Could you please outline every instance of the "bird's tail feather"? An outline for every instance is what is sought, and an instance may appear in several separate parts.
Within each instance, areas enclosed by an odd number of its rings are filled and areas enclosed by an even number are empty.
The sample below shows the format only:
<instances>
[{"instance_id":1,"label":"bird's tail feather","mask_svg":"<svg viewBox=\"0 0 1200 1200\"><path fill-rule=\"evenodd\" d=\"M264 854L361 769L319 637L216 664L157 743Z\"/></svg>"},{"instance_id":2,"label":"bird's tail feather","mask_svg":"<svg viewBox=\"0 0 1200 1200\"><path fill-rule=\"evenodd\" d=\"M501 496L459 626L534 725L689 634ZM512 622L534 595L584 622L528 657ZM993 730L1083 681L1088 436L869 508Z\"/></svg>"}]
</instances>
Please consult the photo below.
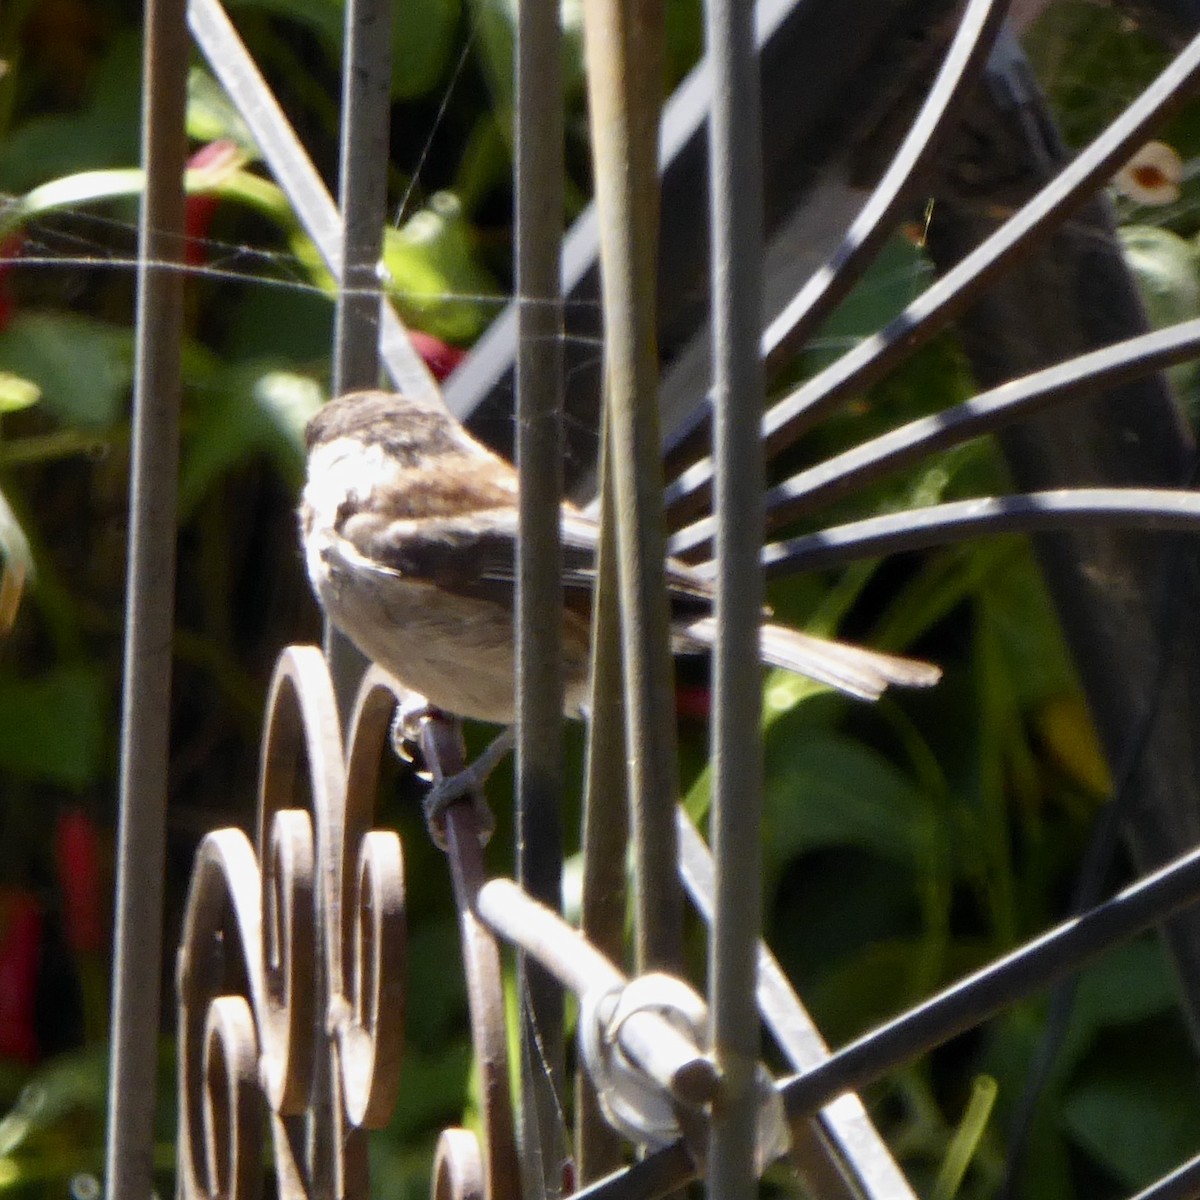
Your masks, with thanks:
<instances>
[{"instance_id":1,"label":"bird's tail feather","mask_svg":"<svg viewBox=\"0 0 1200 1200\"><path fill-rule=\"evenodd\" d=\"M761 626L760 653L764 664L788 670L864 700L876 700L889 685L916 687L932 686L942 677L940 668L927 662L900 657L816 636L774 624ZM715 618L703 617L689 624L682 632L683 648L711 646L715 635Z\"/></svg>"}]
</instances>

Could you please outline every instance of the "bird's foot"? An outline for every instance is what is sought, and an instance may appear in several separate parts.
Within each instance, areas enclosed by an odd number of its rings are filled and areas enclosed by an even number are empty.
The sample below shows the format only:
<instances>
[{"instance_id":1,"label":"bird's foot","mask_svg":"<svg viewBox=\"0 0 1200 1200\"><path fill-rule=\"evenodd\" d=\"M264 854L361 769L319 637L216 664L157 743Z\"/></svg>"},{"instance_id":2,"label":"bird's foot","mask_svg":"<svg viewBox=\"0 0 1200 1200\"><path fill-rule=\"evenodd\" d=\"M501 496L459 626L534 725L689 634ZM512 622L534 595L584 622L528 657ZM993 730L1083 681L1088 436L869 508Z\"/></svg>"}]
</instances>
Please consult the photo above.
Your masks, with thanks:
<instances>
[{"instance_id":1,"label":"bird's foot","mask_svg":"<svg viewBox=\"0 0 1200 1200\"><path fill-rule=\"evenodd\" d=\"M445 813L450 806L469 796L478 820L481 841L486 842L494 831L495 819L484 798L483 787L489 777L514 746L514 732L511 727L501 732L473 762L451 775L436 778L423 803L427 824L435 843L445 850Z\"/></svg>"},{"instance_id":2,"label":"bird's foot","mask_svg":"<svg viewBox=\"0 0 1200 1200\"><path fill-rule=\"evenodd\" d=\"M490 743L474 762L446 776L442 772L443 755L439 751L438 725L445 730L455 727L453 756L461 759L461 734L452 718L414 694L407 702L398 705L391 727L391 739L394 751L402 760L413 761L412 747L419 747L430 770L421 774L432 779L432 785L423 802L424 813L431 838L440 849L447 850L446 810L460 801L468 800L474 809L481 843L486 843L495 829L495 819L483 795L483 785L514 745L514 730L508 728Z\"/></svg>"},{"instance_id":3,"label":"bird's foot","mask_svg":"<svg viewBox=\"0 0 1200 1200\"><path fill-rule=\"evenodd\" d=\"M423 695L413 692L405 692L403 701L398 701L390 727L390 739L394 753L404 762L414 762L414 749L419 747L422 730L426 722L435 716L442 717L441 711L430 705Z\"/></svg>"}]
</instances>

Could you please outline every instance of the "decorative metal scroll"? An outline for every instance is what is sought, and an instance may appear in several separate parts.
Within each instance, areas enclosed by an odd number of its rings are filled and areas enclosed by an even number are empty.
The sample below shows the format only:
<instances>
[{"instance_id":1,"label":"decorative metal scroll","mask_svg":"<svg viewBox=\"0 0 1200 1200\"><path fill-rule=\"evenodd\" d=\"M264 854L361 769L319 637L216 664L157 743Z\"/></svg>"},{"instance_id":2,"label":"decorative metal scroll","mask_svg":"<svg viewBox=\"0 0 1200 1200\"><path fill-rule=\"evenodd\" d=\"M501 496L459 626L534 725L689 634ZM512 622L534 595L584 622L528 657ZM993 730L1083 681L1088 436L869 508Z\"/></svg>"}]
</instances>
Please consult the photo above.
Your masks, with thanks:
<instances>
[{"instance_id":1,"label":"decorative metal scroll","mask_svg":"<svg viewBox=\"0 0 1200 1200\"><path fill-rule=\"evenodd\" d=\"M179 1192L183 1198L254 1197L261 1188L264 1127L269 1125L280 1197L302 1197L328 1188L339 1197L368 1195L365 1131L386 1124L398 1093L404 1025L405 905L402 845L394 832L370 828L380 759L398 694L395 685L376 669L367 674L356 700L344 752L330 675L317 647L288 648L279 658L269 695L263 743L255 842L237 828L209 833L197 853L178 958L179 1050ZM476 1050L484 1082L486 1157L466 1130L448 1130L439 1144L434 1194L448 1198L517 1195L498 953L493 939L472 915L473 896L483 876L474 812L463 804L447 819Z\"/></svg>"},{"instance_id":2,"label":"decorative metal scroll","mask_svg":"<svg viewBox=\"0 0 1200 1200\"><path fill-rule=\"evenodd\" d=\"M357 1200L369 1194L365 1134L387 1122L398 1093L404 1023L405 904L401 842L394 832L370 828L379 767L400 688L375 667L361 684L343 744L327 663L318 648L287 648L278 661L267 704L255 841L238 828L210 833L197 851L178 959L179 1037L179 1194L182 1200L245 1200L261 1192L266 1130L270 1131L278 1194L286 1200L328 1194ZM655 1089L668 1105L663 1138L629 1134L630 1120L616 1122L635 1141L661 1147L635 1167L588 1185L576 1196L649 1200L703 1172L706 1112L720 1100L722 1084L708 1055L702 1002L683 1030L673 1017L688 1008L670 997L686 985L649 976L627 981L583 936L504 879L484 884L480 814L468 801L448 809L443 834L453 880L482 1100L482 1139L457 1127L442 1133L434 1162L434 1200L506 1200L520 1196L497 935L533 955L581 998L581 1022L595 1018L597 1037L583 1036L583 1058L601 1088ZM793 1167L830 1197L899 1199L912 1194L852 1091L1076 967L1093 954L1195 903L1200 893L1199 849L1084 915L1041 937L832 1055L766 949L759 952L758 1007L798 1075L786 1081L764 1080L764 1107L787 1113ZM681 872L703 917L711 910L713 863L697 833L683 825ZM421 752L436 773L462 769L462 742L457 724L435 719L422 730ZM603 1083L588 1059L588 1044L621 1058L624 1082ZM785 1146L770 1129L772 1154Z\"/></svg>"},{"instance_id":3,"label":"decorative metal scroll","mask_svg":"<svg viewBox=\"0 0 1200 1200\"><path fill-rule=\"evenodd\" d=\"M386 1125L400 1086L405 997L405 903L402 847L395 832L371 828L381 758L401 689L376 667L362 681L343 743L327 661L316 647L298 646L282 652L267 699L255 838L233 827L208 834L197 851L178 956L179 1046L179 1194L183 1200L242 1200L261 1193L265 1139L271 1137L278 1195L289 1199L321 1194L355 1198L369 1195L365 1131ZM443 833L457 903L474 1047L481 1079L483 1139L464 1129L445 1129L438 1142L432 1187L435 1200L482 1200L520 1195L497 934L531 952L579 995L614 997L628 989L627 1015L602 1024L613 1032L610 1053L625 1057L667 1100L700 1118L720 1086L703 1046L702 1012L685 1038L662 1015L660 999L638 1005L631 996L639 987L664 992L652 979L629 981L568 925L503 880L484 888L480 815L470 802L448 809ZM829 1145L796 1144L792 1160L802 1175L833 1180L831 1195L872 1195L871 1187L853 1186L834 1164L872 1147L888 1161L886 1195L910 1194L865 1118L860 1131L828 1127ZM431 720L421 734L421 751L435 773L461 769L463 749L457 723ZM692 1146L702 1146L702 1126L693 1124Z\"/></svg>"}]
</instances>

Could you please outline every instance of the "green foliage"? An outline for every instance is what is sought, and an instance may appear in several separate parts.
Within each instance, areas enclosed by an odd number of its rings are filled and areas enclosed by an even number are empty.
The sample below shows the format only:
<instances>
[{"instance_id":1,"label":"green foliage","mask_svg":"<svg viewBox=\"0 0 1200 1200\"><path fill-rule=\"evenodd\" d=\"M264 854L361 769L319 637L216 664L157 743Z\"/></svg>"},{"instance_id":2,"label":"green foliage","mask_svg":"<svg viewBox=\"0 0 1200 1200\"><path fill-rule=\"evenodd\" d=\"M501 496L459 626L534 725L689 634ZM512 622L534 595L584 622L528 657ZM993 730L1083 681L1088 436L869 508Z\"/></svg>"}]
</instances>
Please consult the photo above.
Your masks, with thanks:
<instances>
[{"instance_id":1,"label":"green foliage","mask_svg":"<svg viewBox=\"0 0 1200 1200\"><path fill-rule=\"evenodd\" d=\"M977 1150L995 1101L997 1089L995 1081L986 1075L976 1080L968 1106L952 1140L931 1194L934 1200L951 1200L957 1194L967 1169Z\"/></svg>"},{"instance_id":2,"label":"green foliage","mask_svg":"<svg viewBox=\"0 0 1200 1200\"><path fill-rule=\"evenodd\" d=\"M0 375L0 414L18 411L34 404L40 399L42 393L38 385L13 373L2 371Z\"/></svg>"},{"instance_id":3,"label":"green foliage","mask_svg":"<svg viewBox=\"0 0 1200 1200\"><path fill-rule=\"evenodd\" d=\"M261 451L270 456L284 481L297 489L303 474L303 428L324 399L320 386L309 377L262 362L249 361L215 369L203 387L200 402L195 405L186 430L181 468L179 501L182 515L190 516L223 476Z\"/></svg>"},{"instance_id":4,"label":"green foliage","mask_svg":"<svg viewBox=\"0 0 1200 1200\"><path fill-rule=\"evenodd\" d=\"M479 336L498 309L499 295L495 282L475 259L470 228L464 218L460 202L447 192L433 195L428 208L414 215L403 227L385 229L382 264L384 284L405 318L411 323L449 342L468 342Z\"/></svg>"},{"instance_id":5,"label":"green foliage","mask_svg":"<svg viewBox=\"0 0 1200 1200\"><path fill-rule=\"evenodd\" d=\"M403 0L396 8L393 32L393 66L392 97L397 100L406 100L425 95L442 83L451 64L460 24L460 0ZM344 24L344 6L339 0L236 0L230 6L231 11L258 10L303 27L317 38L328 55L331 70L340 64Z\"/></svg>"},{"instance_id":6,"label":"green foliage","mask_svg":"<svg viewBox=\"0 0 1200 1200\"><path fill-rule=\"evenodd\" d=\"M1048 600L1027 545L1010 537L774 585L770 600L780 619L938 658L948 670L939 690L862 708L795 677L772 674L765 685L765 880L769 939L832 1042L850 1037L1055 922L1108 777ZM44 854L49 817L65 796L84 799L110 820L115 771L131 345L131 226L144 181L137 163L139 31L126 25L79 45L87 70L64 82L45 50L13 53L34 0L0 10L0 185L0 232L61 265L4 274L16 306L0 333L0 548L39 581L0 663L0 773L21 799L20 817L0 816L3 865ZM294 499L302 464L301 428L326 393L333 282L238 115L207 70L194 68L189 84L188 135L219 152L188 172L187 193L208 219L189 246L181 467L180 565L172 799L179 830L250 819L262 686L277 648L316 635L294 544ZM512 103L514 0L402 0L397 11L393 125L421 148L398 166L390 199L405 223L386 229L381 276L408 322L464 346L479 336L505 296ZM1175 1101L1196 1087L1159 946L1145 939L1103 957L1082 976L1075 1010L1034 1127L1025 1196L1073 1200L1098 1176L1128 1192L1191 1151L1200 1136L1195 1108ZM390 1127L371 1141L378 1194L426 1196L434 1136L475 1104L462 982L441 855L429 849L413 814L388 809L404 830L411 914L410 1003L400 1103ZM983 1197L996 1190L1006 1127L1041 1032L1044 1004L1024 1003L929 1061L897 1072L871 1094L873 1113L925 1195ZM96 1043L36 1068L0 1070L0 1194L61 1195L70 1176L100 1171L104 1096L104 1047ZM1094 5L1055 4L1033 44L1073 142L1085 140L1142 85L1162 54ZM336 0L238 0L233 14L323 164L336 162L335 119L344 8ZM968 396L974 386L955 338L945 335L811 433L780 468L782 473ZM1157 324L1200 313L1194 195L1165 221L1122 202L1126 250ZM917 245L896 237L790 373L806 378L893 317L924 288L929 270ZM803 524L804 530L869 513L1002 490L1005 472L989 444L980 441L926 462ZM668 0L668 77L677 81L698 55L702 34L698 0ZM565 89L573 148L584 131L581 4L565 0ZM157 1166L172 1166L173 1117L163 1110ZM708 778L701 768L687 799L697 818L707 808ZM1200 130L1181 119L1170 133L1181 148L1200 148ZM1189 400L1197 380L1190 364L1171 374ZM573 207L586 196L585 168L568 180ZM503 811L493 865L508 867ZM86 1024L103 1031L104 987ZM683 749L696 762L706 749L698 734ZM182 869L170 881L177 906Z\"/></svg>"},{"instance_id":7,"label":"green foliage","mask_svg":"<svg viewBox=\"0 0 1200 1200\"><path fill-rule=\"evenodd\" d=\"M0 364L8 372L24 377L39 389L43 408L63 425L88 428L111 426L121 416L132 379L132 334L128 327L114 326L87 316L65 312L34 312L17 315L7 329L0 332Z\"/></svg>"},{"instance_id":8,"label":"green foliage","mask_svg":"<svg viewBox=\"0 0 1200 1200\"><path fill-rule=\"evenodd\" d=\"M67 1194L79 1198L98 1194L104 1170L105 1127L104 1115L107 1086L107 1050L102 1044L62 1056L32 1072L13 1072L0 1079L0 1095L7 1109L0 1118L0 1195L24 1198ZM173 1162L174 1115L170 1103L162 1105L155 1127L155 1172L165 1184L165 1171ZM174 1048L164 1041L160 1049L157 1087L160 1095L173 1096Z\"/></svg>"},{"instance_id":9,"label":"green foliage","mask_svg":"<svg viewBox=\"0 0 1200 1200\"><path fill-rule=\"evenodd\" d=\"M82 104L75 112L33 115L0 133L0 191L21 193L47 180L85 170L136 163L139 147L140 91L140 35L131 28L114 37L105 56L95 66Z\"/></svg>"},{"instance_id":10,"label":"green foliage","mask_svg":"<svg viewBox=\"0 0 1200 1200\"><path fill-rule=\"evenodd\" d=\"M64 667L32 680L0 677L0 770L8 775L44 781L70 788L80 788L95 781L104 752L108 705L100 675L83 667Z\"/></svg>"}]
</instances>

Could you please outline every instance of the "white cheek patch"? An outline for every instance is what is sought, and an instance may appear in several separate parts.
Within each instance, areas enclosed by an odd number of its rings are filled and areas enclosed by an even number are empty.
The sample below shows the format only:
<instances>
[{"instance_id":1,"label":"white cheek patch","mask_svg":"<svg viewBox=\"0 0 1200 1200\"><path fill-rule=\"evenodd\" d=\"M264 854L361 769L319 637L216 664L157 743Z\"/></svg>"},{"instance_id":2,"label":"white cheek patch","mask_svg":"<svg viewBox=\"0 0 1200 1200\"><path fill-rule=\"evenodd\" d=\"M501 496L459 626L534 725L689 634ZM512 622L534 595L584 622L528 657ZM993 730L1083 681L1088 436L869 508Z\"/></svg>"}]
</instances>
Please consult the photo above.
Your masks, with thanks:
<instances>
[{"instance_id":1,"label":"white cheek patch","mask_svg":"<svg viewBox=\"0 0 1200 1200\"><path fill-rule=\"evenodd\" d=\"M334 526L339 508L345 501L364 501L377 486L388 483L395 477L396 467L381 445L364 445L359 439L339 438L314 448L309 454L307 480L302 497L313 513L313 525L315 529Z\"/></svg>"}]
</instances>

